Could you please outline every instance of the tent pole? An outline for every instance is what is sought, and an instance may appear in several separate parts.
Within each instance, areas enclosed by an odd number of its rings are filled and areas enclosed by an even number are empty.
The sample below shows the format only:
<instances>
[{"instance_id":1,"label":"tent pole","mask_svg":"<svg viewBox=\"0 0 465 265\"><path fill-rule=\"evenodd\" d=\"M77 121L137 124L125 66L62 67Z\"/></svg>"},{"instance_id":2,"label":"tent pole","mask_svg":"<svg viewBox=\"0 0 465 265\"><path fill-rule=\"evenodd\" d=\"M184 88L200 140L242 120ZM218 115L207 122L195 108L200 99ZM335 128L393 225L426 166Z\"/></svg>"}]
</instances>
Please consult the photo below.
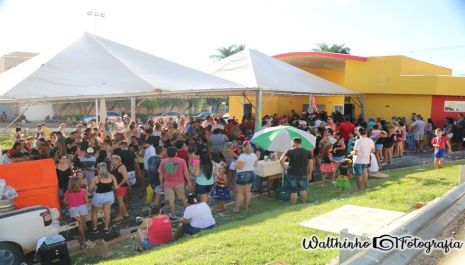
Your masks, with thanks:
<instances>
[{"instance_id":1,"label":"tent pole","mask_svg":"<svg viewBox=\"0 0 465 265\"><path fill-rule=\"evenodd\" d=\"M136 99L135 97L131 97L130 99L131 103L131 122L135 122L136 118Z\"/></svg>"},{"instance_id":2,"label":"tent pole","mask_svg":"<svg viewBox=\"0 0 465 265\"><path fill-rule=\"evenodd\" d=\"M243 93L242 98L242 115L240 116L244 117L245 116L245 112L244 109L246 100L245 99L245 93Z\"/></svg>"},{"instance_id":3,"label":"tent pole","mask_svg":"<svg viewBox=\"0 0 465 265\"><path fill-rule=\"evenodd\" d=\"M98 100L99 99L95 98L95 112L96 120L96 124L99 124L99 119L98 114L99 116L98 105Z\"/></svg>"},{"instance_id":4,"label":"tent pole","mask_svg":"<svg viewBox=\"0 0 465 265\"><path fill-rule=\"evenodd\" d=\"M255 132L256 132L261 128L262 102L262 94L263 94L261 89L260 89L256 91L256 100L255 123Z\"/></svg>"}]
</instances>

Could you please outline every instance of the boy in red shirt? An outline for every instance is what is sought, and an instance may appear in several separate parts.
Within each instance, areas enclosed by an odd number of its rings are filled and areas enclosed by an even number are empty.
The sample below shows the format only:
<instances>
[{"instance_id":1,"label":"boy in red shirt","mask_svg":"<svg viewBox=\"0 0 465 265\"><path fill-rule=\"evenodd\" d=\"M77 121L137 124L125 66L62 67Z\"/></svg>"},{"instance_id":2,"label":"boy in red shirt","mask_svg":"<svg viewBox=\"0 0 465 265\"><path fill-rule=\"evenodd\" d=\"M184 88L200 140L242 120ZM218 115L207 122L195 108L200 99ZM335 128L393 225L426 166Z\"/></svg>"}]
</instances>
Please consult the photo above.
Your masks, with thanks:
<instances>
[{"instance_id":1,"label":"boy in red shirt","mask_svg":"<svg viewBox=\"0 0 465 265\"><path fill-rule=\"evenodd\" d=\"M444 161L444 159L446 155L446 151L445 149L447 144L448 149L448 153L452 152L451 151L451 147L450 144L447 139L443 134L442 130L438 127L435 131L435 133L436 137L432 139L431 143L435 149L434 150L434 164L436 169L441 168Z\"/></svg>"},{"instance_id":2,"label":"boy in red shirt","mask_svg":"<svg viewBox=\"0 0 465 265\"><path fill-rule=\"evenodd\" d=\"M177 149L177 157L181 158L185 160L186 164L188 164L189 160L189 154L185 147L184 142L180 140L176 141L175 145Z\"/></svg>"}]
</instances>

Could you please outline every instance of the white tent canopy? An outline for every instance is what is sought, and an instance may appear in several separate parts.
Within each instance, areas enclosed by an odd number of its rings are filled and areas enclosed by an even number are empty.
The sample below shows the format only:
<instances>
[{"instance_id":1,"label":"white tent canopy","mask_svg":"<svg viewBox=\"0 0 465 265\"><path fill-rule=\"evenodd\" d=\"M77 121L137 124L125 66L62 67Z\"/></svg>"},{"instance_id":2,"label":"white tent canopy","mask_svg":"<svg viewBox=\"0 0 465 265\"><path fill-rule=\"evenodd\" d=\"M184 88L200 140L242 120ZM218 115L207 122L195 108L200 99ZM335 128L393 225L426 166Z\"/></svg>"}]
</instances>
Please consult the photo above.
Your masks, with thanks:
<instances>
[{"instance_id":1,"label":"white tent canopy","mask_svg":"<svg viewBox=\"0 0 465 265\"><path fill-rule=\"evenodd\" d=\"M46 101L63 99L88 98L122 97L146 95L189 93L238 90L243 91L245 87L236 83L183 66L91 34L85 33L82 37L55 55L49 56L41 54L10 70L0 75L0 101L36 101Z\"/></svg>"},{"instance_id":2,"label":"white tent canopy","mask_svg":"<svg viewBox=\"0 0 465 265\"><path fill-rule=\"evenodd\" d=\"M258 88L269 93L302 94L327 95L354 95L352 91L305 71L253 49L247 49L215 63L208 67L207 72L219 77L239 83L251 88Z\"/></svg>"}]
</instances>

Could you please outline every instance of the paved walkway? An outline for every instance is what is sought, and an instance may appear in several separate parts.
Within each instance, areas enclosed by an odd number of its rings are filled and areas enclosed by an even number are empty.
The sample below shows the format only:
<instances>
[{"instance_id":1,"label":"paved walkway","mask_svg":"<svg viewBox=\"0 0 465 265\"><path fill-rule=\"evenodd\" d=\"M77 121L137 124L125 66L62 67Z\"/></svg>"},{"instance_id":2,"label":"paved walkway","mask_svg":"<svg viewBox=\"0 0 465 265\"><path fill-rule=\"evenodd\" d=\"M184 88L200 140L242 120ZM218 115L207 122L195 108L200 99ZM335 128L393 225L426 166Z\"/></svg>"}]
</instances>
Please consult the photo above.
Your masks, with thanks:
<instances>
[{"instance_id":1,"label":"paved walkway","mask_svg":"<svg viewBox=\"0 0 465 265\"><path fill-rule=\"evenodd\" d=\"M391 165L387 166L383 166L382 170L386 170L400 168L413 166L420 165L433 165L434 158L433 155L433 151L429 151L425 152L408 152L401 158L393 159ZM463 159L465 159L465 151L456 151L447 156L446 161L453 161Z\"/></svg>"}]
</instances>

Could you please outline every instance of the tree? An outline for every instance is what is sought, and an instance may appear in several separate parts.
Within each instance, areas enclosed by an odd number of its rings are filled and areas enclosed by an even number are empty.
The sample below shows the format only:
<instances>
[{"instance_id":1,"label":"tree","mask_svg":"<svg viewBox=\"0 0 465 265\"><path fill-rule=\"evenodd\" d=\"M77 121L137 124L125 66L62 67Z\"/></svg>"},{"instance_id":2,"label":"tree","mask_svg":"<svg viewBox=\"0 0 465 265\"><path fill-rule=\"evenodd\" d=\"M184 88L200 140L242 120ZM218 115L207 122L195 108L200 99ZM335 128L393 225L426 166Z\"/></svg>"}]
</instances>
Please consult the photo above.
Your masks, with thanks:
<instances>
[{"instance_id":1,"label":"tree","mask_svg":"<svg viewBox=\"0 0 465 265\"><path fill-rule=\"evenodd\" d=\"M216 112L220 111L220 107L222 103L227 101L227 97L216 97L212 98L207 98L206 101L206 105L212 107L212 112Z\"/></svg>"},{"instance_id":2,"label":"tree","mask_svg":"<svg viewBox=\"0 0 465 265\"><path fill-rule=\"evenodd\" d=\"M197 108L201 106L205 101L204 99L200 98L190 98L188 99L187 100L187 104L188 104L186 108L185 108L183 112L186 113L193 113L193 108Z\"/></svg>"},{"instance_id":3,"label":"tree","mask_svg":"<svg viewBox=\"0 0 465 265\"><path fill-rule=\"evenodd\" d=\"M148 114L153 114L154 108L155 110L158 106L157 98L147 98L142 102L142 106L150 113Z\"/></svg>"},{"instance_id":4,"label":"tree","mask_svg":"<svg viewBox=\"0 0 465 265\"><path fill-rule=\"evenodd\" d=\"M318 47L311 50L314 50L312 51L328 52L346 54L350 54L350 48L345 46L345 44L334 44L330 47L328 44L324 43L318 43L316 46Z\"/></svg>"},{"instance_id":5,"label":"tree","mask_svg":"<svg viewBox=\"0 0 465 265\"><path fill-rule=\"evenodd\" d=\"M216 50L216 54L211 55L210 58L218 60L220 60L230 56L245 49L245 45L244 44L236 45L238 44L233 44L227 47L223 47L219 48Z\"/></svg>"}]
</instances>

